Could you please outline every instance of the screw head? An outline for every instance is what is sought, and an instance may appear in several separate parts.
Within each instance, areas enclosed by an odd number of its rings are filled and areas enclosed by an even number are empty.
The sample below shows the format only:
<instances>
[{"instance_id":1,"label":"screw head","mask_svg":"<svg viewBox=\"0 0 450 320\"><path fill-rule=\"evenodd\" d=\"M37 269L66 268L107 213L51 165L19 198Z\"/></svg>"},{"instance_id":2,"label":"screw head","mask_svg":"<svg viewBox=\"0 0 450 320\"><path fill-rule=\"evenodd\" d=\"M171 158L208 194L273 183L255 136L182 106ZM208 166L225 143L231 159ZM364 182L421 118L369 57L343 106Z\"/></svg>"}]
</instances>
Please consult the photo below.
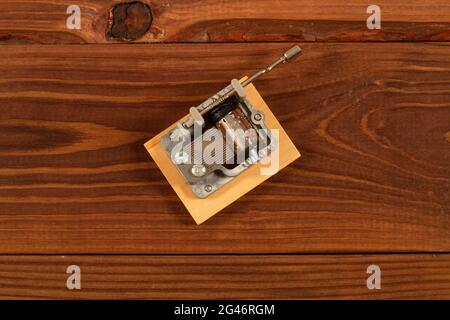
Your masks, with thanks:
<instances>
[{"instance_id":1,"label":"screw head","mask_svg":"<svg viewBox=\"0 0 450 320\"><path fill-rule=\"evenodd\" d=\"M204 190L209 193L210 192L212 191L213 187L212 186L208 184L209 185L205 185Z\"/></svg>"},{"instance_id":2,"label":"screw head","mask_svg":"<svg viewBox=\"0 0 450 320\"><path fill-rule=\"evenodd\" d=\"M256 121L261 121L263 117L262 114L258 113L254 113L256 114L253 114L253 119Z\"/></svg>"},{"instance_id":3,"label":"screw head","mask_svg":"<svg viewBox=\"0 0 450 320\"><path fill-rule=\"evenodd\" d=\"M194 164L191 169L191 173L195 176L197 177L201 177L205 175L206 171L206 169L204 165L200 164Z\"/></svg>"}]
</instances>

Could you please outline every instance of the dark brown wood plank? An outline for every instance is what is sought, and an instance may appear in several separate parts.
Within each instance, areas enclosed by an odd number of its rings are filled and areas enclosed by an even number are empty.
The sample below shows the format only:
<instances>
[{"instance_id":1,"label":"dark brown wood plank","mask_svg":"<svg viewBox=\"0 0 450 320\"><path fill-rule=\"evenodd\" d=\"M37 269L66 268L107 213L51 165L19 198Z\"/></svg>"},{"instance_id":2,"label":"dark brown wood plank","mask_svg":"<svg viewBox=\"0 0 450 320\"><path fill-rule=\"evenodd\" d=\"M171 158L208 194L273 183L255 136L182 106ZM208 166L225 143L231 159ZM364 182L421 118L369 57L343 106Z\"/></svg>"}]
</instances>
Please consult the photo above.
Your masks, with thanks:
<instances>
[{"instance_id":1,"label":"dark brown wood plank","mask_svg":"<svg viewBox=\"0 0 450 320\"><path fill-rule=\"evenodd\" d=\"M267 41L450 41L450 3L446 0L429 0L425 2L417 0L380 0L375 3L381 7L382 30L370 30L366 27L367 7L374 3L364 0L351 0L347 1L333 0L322 1L304 0L245 0L218 1L214 0L191 1L181 0L145 0L141 2L151 7L153 20L149 28L149 17L144 7L117 11L115 15L110 14L114 5L125 2L114 0L64 0L60 1L44 0L6 0L0 2L0 43L8 44L43 43L49 44L70 43L103 43L130 40L141 42L244 42ZM67 10L68 5L78 5L81 10L81 30L70 30L66 28ZM115 16L117 19L112 38L106 35ZM144 36L140 35L147 30Z\"/></svg>"},{"instance_id":2,"label":"dark brown wood plank","mask_svg":"<svg viewBox=\"0 0 450 320\"><path fill-rule=\"evenodd\" d=\"M0 299L23 298L46 298L69 299L81 298L94 299L312 299L450 299L450 254L404 254L402 255L329 255L307 256L0 256ZM68 265L78 265L81 270L81 290L68 290L66 286L68 276L66 272ZM379 265L381 272L381 289L367 289L367 267L374 264Z\"/></svg>"},{"instance_id":3,"label":"dark brown wood plank","mask_svg":"<svg viewBox=\"0 0 450 320\"><path fill-rule=\"evenodd\" d=\"M450 251L450 62L450 44L303 44L304 56L295 63L270 74L255 84L302 154L302 158L217 215L204 225L197 227L143 147L144 142L185 114L189 108L223 87L230 79L250 74L269 63L291 44L138 45L4 46L0 53L0 253L265 253L407 251Z\"/></svg>"}]
</instances>

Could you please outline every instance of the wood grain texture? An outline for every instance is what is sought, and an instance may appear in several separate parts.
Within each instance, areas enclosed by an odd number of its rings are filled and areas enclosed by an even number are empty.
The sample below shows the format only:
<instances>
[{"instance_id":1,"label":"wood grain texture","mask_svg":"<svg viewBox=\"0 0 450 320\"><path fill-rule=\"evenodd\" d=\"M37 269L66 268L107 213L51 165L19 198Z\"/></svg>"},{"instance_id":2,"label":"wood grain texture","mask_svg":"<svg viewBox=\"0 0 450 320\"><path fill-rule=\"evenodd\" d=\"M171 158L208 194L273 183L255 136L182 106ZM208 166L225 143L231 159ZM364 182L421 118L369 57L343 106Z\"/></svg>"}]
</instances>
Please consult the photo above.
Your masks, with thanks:
<instances>
[{"instance_id":1,"label":"wood grain texture","mask_svg":"<svg viewBox=\"0 0 450 320\"><path fill-rule=\"evenodd\" d=\"M450 254L404 254L402 255L362 255L286 256L29 256L0 256L0 299L22 298L47 298L70 299L80 298L97 299L313 299L450 299ZM81 290L67 290L66 285L67 276L66 269L71 263L81 267ZM367 276L367 266L377 264L381 270L381 290L369 290L366 284Z\"/></svg>"},{"instance_id":2,"label":"wood grain texture","mask_svg":"<svg viewBox=\"0 0 450 320\"><path fill-rule=\"evenodd\" d=\"M0 53L0 253L65 254L74 253L266 253L405 251L450 251L450 62L450 44L303 44L304 54L298 62L270 74L256 83L258 89L301 153L303 157L198 228L143 147L143 143L184 115L190 107L220 89L232 78L247 75L272 61L291 44L138 45L4 46Z\"/></svg>"},{"instance_id":3,"label":"wood grain texture","mask_svg":"<svg viewBox=\"0 0 450 320\"><path fill-rule=\"evenodd\" d=\"M244 42L267 41L450 41L450 3L446 0L429 0L425 2L418 0L380 0L375 3L382 8L382 30L370 30L366 27L367 7L374 3L366 0L350 0L346 1L334 0L319 1L307 0L231 0L227 1L207 0L146 0L142 2L151 6L153 19L152 26L146 34L135 40L139 42ZM127 36L112 38L107 35L110 23L115 18L111 14L112 6L127 1L107 0L3 0L0 4L0 43L9 44L23 44L44 43L49 44L72 43L97 43L118 42ZM67 7L74 4L80 6L82 15L81 30L70 30L66 29ZM149 15L136 13L134 21L128 21L137 27L132 30L137 30L146 23ZM124 22L118 29L122 33L128 29L128 23Z\"/></svg>"}]
</instances>

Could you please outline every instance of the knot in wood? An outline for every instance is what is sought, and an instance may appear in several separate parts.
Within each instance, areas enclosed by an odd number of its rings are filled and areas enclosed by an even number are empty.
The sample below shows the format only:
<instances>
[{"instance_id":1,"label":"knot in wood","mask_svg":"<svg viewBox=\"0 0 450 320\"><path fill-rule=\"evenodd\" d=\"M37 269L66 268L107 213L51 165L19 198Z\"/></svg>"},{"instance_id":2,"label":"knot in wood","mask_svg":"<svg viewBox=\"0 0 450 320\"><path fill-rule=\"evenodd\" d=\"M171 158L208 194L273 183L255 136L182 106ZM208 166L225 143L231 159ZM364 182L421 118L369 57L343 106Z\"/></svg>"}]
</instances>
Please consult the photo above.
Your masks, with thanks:
<instances>
[{"instance_id":1,"label":"knot in wood","mask_svg":"<svg viewBox=\"0 0 450 320\"><path fill-rule=\"evenodd\" d=\"M149 31L153 19L150 6L140 1L132 1L134 2L122 3L117 4L110 9L109 26L107 33L107 38L122 41L134 41L145 35Z\"/></svg>"}]
</instances>

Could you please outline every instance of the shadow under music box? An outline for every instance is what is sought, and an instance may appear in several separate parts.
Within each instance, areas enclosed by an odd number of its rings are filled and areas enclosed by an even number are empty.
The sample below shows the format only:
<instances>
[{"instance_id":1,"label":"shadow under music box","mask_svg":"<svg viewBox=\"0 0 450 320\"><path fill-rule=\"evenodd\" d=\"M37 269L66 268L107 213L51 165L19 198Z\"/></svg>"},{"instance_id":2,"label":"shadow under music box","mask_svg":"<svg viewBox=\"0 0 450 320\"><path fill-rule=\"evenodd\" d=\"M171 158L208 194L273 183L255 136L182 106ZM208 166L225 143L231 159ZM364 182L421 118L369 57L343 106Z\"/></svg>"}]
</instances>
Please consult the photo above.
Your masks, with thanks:
<instances>
[{"instance_id":1,"label":"shadow under music box","mask_svg":"<svg viewBox=\"0 0 450 320\"><path fill-rule=\"evenodd\" d=\"M279 65L291 61L302 53L300 47L294 46L269 67L258 72L250 78L245 78L240 81L233 79L229 85L196 107L191 107L187 115L146 143L146 148L197 224L202 223L298 158L300 154L254 86L252 82Z\"/></svg>"}]
</instances>

